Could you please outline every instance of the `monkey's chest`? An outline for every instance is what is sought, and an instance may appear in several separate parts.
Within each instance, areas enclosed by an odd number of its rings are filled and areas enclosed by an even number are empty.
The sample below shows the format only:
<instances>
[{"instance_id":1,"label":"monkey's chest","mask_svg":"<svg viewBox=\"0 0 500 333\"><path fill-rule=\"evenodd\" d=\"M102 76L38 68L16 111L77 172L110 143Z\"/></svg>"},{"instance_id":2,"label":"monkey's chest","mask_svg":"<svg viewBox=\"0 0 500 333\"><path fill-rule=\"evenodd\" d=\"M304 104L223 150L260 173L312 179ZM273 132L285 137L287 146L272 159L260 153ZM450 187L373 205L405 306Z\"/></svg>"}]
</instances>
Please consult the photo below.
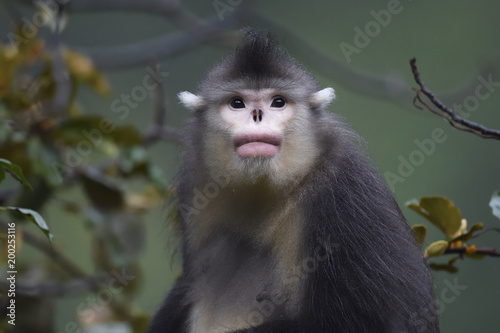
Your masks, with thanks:
<instances>
[{"instance_id":1,"label":"monkey's chest","mask_svg":"<svg viewBox=\"0 0 500 333\"><path fill-rule=\"evenodd\" d=\"M203 252L194 262L195 266L196 277L190 297L193 305L190 317L190 332L203 333L228 332L259 325L270 320L289 317L296 312L297 288L283 280L283 275L277 267L275 258L270 250L255 247L236 237L222 237L205 248Z\"/></svg>"}]
</instances>

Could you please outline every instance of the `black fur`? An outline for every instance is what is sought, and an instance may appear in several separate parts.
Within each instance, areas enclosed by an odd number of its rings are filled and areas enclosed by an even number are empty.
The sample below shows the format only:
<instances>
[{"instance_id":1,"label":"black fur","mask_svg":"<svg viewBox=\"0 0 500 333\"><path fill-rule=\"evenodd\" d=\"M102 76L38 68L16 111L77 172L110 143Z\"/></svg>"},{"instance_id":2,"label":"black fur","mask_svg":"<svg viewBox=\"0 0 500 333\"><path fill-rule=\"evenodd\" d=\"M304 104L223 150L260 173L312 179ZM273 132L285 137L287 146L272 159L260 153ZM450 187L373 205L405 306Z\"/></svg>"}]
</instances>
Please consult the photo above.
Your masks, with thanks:
<instances>
[{"instance_id":1,"label":"black fur","mask_svg":"<svg viewBox=\"0 0 500 333\"><path fill-rule=\"evenodd\" d=\"M199 94L208 101L219 101L224 94L243 89L259 89L272 87L278 90L288 90L295 89L301 92L300 98L304 98L319 90L319 85L312 75L290 57L279 45L273 36L248 28L244 33L243 42L237 47L236 51L217 64L210 70L205 78L199 85Z\"/></svg>"},{"instance_id":2,"label":"black fur","mask_svg":"<svg viewBox=\"0 0 500 333\"><path fill-rule=\"evenodd\" d=\"M299 310L292 316L277 306L262 324L239 332L307 333L312 332L416 332L439 332L438 321L434 305L433 289L430 275L413 235L392 196L359 147L356 137L351 130L333 115L323 110L312 110L310 117L314 117L317 143L322 149L320 158L312 170L293 188L287 190L288 195L295 196L302 208L305 227L302 242L304 251L303 266L290 277L299 280L304 291ZM285 87L293 91L301 89L301 94L310 94L318 90L318 84L309 74L286 55L269 36L249 29L240 47L220 64L216 65L201 84L199 94L208 99L239 84L249 83L248 88ZM189 221L183 220L183 247L184 273L154 318L148 332L187 332L189 315L192 308L192 283L205 273L203 256L205 252L193 253L188 247ZM219 260L215 264L217 276L223 279L235 272L225 272L225 268L231 269L235 262L243 262L260 257L265 268L269 261L269 249L243 235L218 229L210 236L218 251L208 260ZM188 150L185 156L178 186L179 205L189 204L193 197L193 190L202 186L198 182L206 171L201 161L203 134L199 129L204 128L207 115L202 110L194 116L188 131ZM237 190L231 202L241 205L242 212L246 213L245 204L261 207L250 219L257 219L267 214L266 206L261 203L259 197L238 199ZM277 199L271 203L280 204L281 200Z\"/></svg>"}]
</instances>

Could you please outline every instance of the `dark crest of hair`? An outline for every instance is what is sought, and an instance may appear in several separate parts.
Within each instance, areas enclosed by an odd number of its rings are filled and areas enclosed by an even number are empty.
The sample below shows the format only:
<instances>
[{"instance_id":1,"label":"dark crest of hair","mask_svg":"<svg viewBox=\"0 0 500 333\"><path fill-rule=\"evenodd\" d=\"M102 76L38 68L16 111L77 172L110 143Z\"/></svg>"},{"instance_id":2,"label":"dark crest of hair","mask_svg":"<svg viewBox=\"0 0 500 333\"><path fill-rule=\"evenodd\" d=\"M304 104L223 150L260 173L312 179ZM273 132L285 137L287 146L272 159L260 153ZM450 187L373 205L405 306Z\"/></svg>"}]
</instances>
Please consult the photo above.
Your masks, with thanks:
<instances>
[{"instance_id":1,"label":"dark crest of hair","mask_svg":"<svg viewBox=\"0 0 500 333\"><path fill-rule=\"evenodd\" d=\"M275 38L269 33L246 27L242 32L242 39L235 51L213 67L202 82L199 89L201 94L207 96L216 89L220 91L228 91L236 89L262 89L266 88L287 89L293 89L299 87L310 93L318 90L319 85L312 75L290 57L280 46Z\"/></svg>"}]
</instances>

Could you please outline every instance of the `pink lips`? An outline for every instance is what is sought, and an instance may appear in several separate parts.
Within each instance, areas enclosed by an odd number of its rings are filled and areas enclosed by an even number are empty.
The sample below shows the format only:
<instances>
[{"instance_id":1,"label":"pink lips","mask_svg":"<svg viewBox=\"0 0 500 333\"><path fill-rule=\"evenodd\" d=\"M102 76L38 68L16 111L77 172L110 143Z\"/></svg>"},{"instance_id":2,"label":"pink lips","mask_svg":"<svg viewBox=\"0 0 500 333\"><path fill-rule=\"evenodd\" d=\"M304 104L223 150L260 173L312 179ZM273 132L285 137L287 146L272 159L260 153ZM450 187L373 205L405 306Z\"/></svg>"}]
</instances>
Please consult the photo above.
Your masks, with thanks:
<instances>
[{"instance_id":1,"label":"pink lips","mask_svg":"<svg viewBox=\"0 0 500 333\"><path fill-rule=\"evenodd\" d=\"M249 135L245 135L239 136L234 139L234 144L236 152L240 157L255 157L259 156L264 157L273 157L279 152L279 148L281 143L281 139L279 136L263 134L251 134Z\"/></svg>"}]
</instances>

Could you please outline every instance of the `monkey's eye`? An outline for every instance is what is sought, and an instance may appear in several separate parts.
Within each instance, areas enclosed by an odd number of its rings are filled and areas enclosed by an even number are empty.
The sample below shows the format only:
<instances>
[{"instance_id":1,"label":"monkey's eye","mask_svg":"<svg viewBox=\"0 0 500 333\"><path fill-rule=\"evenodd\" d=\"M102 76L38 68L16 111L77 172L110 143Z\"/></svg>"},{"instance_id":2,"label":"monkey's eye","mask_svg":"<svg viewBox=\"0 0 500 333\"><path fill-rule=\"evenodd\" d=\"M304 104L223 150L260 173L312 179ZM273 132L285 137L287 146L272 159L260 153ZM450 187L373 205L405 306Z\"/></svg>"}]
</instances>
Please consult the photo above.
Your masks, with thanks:
<instances>
[{"instance_id":1,"label":"monkey's eye","mask_svg":"<svg viewBox=\"0 0 500 333\"><path fill-rule=\"evenodd\" d=\"M271 105L271 107L278 108L282 108L286 105L286 101L284 97L278 96L277 96L273 98Z\"/></svg>"},{"instance_id":2,"label":"monkey's eye","mask_svg":"<svg viewBox=\"0 0 500 333\"><path fill-rule=\"evenodd\" d=\"M231 100L230 105L232 108L237 109L245 108L245 104L242 98L236 97Z\"/></svg>"}]
</instances>

